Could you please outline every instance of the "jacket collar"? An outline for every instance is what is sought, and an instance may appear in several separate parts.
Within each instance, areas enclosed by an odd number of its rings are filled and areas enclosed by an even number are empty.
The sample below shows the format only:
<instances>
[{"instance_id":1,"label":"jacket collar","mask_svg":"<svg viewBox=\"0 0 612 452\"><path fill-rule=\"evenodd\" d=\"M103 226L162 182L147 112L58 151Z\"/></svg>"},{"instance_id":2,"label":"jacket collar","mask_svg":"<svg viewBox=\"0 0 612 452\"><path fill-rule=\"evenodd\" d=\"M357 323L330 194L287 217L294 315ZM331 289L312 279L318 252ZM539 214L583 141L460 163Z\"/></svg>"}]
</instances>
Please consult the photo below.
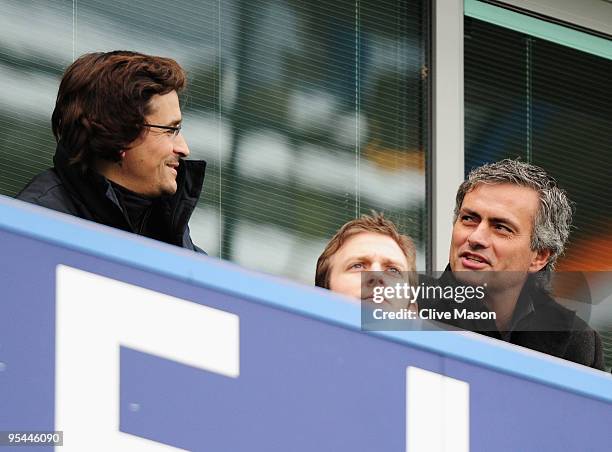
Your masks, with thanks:
<instances>
[{"instance_id":1,"label":"jacket collar","mask_svg":"<svg viewBox=\"0 0 612 452\"><path fill-rule=\"evenodd\" d=\"M517 327L523 329L530 325L532 330L537 327L541 331L558 331L571 330L572 326L574 322L575 312L564 307L555 301L547 287L548 283L548 279L546 275L539 273L535 273L529 275L520 293L516 304L513 323L516 323ZM453 285L459 284L452 271L448 263L445 269L439 280L440 284ZM556 312L558 315L550 316L543 316L538 313L551 310ZM537 321L535 323L533 319L534 314L538 314L536 317Z\"/></svg>"},{"instance_id":2,"label":"jacket collar","mask_svg":"<svg viewBox=\"0 0 612 452\"><path fill-rule=\"evenodd\" d=\"M542 287L543 282L538 280L540 275L532 275L526 282L519 296L515 310L516 319L513 318L514 329L510 333L509 342L556 356L564 356L575 327L576 314L555 301L550 292ZM439 281L444 284L458 284L448 264ZM521 309L523 315L517 315L516 309ZM492 335L486 331L480 330L483 334Z\"/></svg>"},{"instance_id":3,"label":"jacket collar","mask_svg":"<svg viewBox=\"0 0 612 452\"><path fill-rule=\"evenodd\" d=\"M60 142L57 147L54 157L54 167L67 189L74 197L84 218L93 220L100 223L133 232L127 216L111 184L104 176L89 168L84 170L79 165L70 164L68 153ZM163 218L167 223L167 228L174 237L181 237L186 229L190 217L194 210L202 190L206 166L206 161L180 160L177 177L177 190L173 195L160 197L159 202Z\"/></svg>"}]
</instances>

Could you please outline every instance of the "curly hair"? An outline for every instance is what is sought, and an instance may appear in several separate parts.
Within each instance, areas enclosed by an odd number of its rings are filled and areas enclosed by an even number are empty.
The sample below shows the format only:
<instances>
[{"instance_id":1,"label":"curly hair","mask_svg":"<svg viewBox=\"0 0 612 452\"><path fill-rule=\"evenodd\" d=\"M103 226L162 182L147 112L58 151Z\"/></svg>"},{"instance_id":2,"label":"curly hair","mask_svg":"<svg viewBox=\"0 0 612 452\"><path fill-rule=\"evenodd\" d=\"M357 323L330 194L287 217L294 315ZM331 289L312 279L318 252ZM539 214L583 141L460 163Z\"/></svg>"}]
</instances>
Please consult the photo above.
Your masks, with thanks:
<instances>
[{"instance_id":1,"label":"curly hair","mask_svg":"<svg viewBox=\"0 0 612 452\"><path fill-rule=\"evenodd\" d=\"M549 250L551 254L544 270L549 271L553 270L558 257L562 255L571 230L573 207L565 191L559 188L555 179L548 174L545 170L538 166L517 160L505 159L498 162L483 165L472 170L457 191L453 222L456 222L462 203L466 194L482 184L511 184L530 188L536 191L539 197L539 207L535 217L531 239L531 249L535 251Z\"/></svg>"}]
</instances>

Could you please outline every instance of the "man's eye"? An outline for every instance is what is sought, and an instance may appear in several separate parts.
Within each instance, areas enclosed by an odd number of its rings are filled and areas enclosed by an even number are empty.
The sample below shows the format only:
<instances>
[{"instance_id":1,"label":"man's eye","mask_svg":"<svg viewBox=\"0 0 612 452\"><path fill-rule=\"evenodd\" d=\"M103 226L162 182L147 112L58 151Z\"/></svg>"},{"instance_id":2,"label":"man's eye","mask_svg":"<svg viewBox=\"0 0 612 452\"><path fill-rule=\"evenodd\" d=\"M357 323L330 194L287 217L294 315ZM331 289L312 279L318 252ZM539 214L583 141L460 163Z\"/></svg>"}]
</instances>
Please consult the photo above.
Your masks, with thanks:
<instances>
[{"instance_id":1,"label":"man's eye","mask_svg":"<svg viewBox=\"0 0 612 452\"><path fill-rule=\"evenodd\" d=\"M510 228L502 224L498 224L494 226L496 230L507 233L509 233L513 232Z\"/></svg>"},{"instance_id":2,"label":"man's eye","mask_svg":"<svg viewBox=\"0 0 612 452\"><path fill-rule=\"evenodd\" d=\"M395 267L390 267L386 270L389 272L399 274L402 272L397 268Z\"/></svg>"},{"instance_id":3,"label":"man's eye","mask_svg":"<svg viewBox=\"0 0 612 452\"><path fill-rule=\"evenodd\" d=\"M355 263L350 266L350 269L362 269L364 268L364 264L362 263Z\"/></svg>"},{"instance_id":4,"label":"man's eye","mask_svg":"<svg viewBox=\"0 0 612 452\"><path fill-rule=\"evenodd\" d=\"M461 221L464 222L472 222L474 221L474 217L470 215L462 215L461 217Z\"/></svg>"}]
</instances>

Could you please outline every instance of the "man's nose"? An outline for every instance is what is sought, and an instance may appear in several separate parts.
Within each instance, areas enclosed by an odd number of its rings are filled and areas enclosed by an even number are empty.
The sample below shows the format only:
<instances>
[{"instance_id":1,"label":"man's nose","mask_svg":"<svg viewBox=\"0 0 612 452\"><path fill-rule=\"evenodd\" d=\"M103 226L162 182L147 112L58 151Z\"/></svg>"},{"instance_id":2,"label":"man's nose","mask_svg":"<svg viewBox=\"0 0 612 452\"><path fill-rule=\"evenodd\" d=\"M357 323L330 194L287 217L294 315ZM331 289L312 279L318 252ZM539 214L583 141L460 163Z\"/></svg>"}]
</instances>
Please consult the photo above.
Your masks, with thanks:
<instances>
[{"instance_id":1,"label":"man's nose","mask_svg":"<svg viewBox=\"0 0 612 452\"><path fill-rule=\"evenodd\" d=\"M383 269L382 265L378 262L373 262L370 267L370 271L378 272L382 272L383 270Z\"/></svg>"},{"instance_id":2,"label":"man's nose","mask_svg":"<svg viewBox=\"0 0 612 452\"><path fill-rule=\"evenodd\" d=\"M183 136L182 132L178 132L180 133L175 137L173 142L174 152L182 158L186 158L190 155L190 151L185 139Z\"/></svg>"},{"instance_id":3,"label":"man's nose","mask_svg":"<svg viewBox=\"0 0 612 452\"><path fill-rule=\"evenodd\" d=\"M380 265L372 265L370 269L368 269L367 276L367 285L370 287L382 285L385 283L384 278L384 273Z\"/></svg>"},{"instance_id":4,"label":"man's nose","mask_svg":"<svg viewBox=\"0 0 612 452\"><path fill-rule=\"evenodd\" d=\"M489 246L490 238L490 232L485 222L483 221L478 224L470 233L467 238L468 243L472 249L478 249L485 248Z\"/></svg>"}]
</instances>

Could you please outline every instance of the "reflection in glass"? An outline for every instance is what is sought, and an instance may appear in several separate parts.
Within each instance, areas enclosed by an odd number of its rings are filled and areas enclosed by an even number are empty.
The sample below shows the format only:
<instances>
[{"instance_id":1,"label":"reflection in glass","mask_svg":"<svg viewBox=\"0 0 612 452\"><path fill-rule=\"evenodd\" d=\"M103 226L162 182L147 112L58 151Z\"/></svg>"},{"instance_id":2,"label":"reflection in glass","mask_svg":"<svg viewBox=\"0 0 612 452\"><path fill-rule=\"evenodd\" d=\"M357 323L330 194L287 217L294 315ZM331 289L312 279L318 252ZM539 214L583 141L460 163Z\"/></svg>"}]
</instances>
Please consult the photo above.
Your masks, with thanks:
<instances>
[{"instance_id":1,"label":"reflection in glass","mask_svg":"<svg viewBox=\"0 0 612 452\"><path fill-rule=\"evenodd\" d=\"M81 0L77 3L55 0L32 5L16 1L3 2L0 48L0 78L6 86L0 104L0 193L13 196L33 175L51 166L55 146L50 129L50 119L60 75L75 57L87 52L126 49L175 58L188 71L189 87L183 102L183 132L195 159L206 159L209 164L202 197L190 224L193 240L210 253L254 269L287 276L312 284L316 259L328 239L343 222L374 209L383 211L417 242L419 268L425 268L425 158L427 146L427 52L428 20L426 2L408 2L404 0L322 1L299 2L292 0L174 1L170 15L165 2L137 0Z\"/></svg>"},{"instance_id":2,"label":"reflection in glass","mask_svg":"<svg viewBox=\"0 0 612 452\"><path fill-rule=\"evenodd\" d=\"M575 203L574 227L564 256L559 261L557 268L564 271L597 271L612 270L612 92L612 61L473 19L465 18L465 107L466 171L485 162L518 157L541 166L554 176ZM612 365L612 312L607 312L605 319L596 319L605 342L608 366Z\"/></svg>"}]
</instances>

